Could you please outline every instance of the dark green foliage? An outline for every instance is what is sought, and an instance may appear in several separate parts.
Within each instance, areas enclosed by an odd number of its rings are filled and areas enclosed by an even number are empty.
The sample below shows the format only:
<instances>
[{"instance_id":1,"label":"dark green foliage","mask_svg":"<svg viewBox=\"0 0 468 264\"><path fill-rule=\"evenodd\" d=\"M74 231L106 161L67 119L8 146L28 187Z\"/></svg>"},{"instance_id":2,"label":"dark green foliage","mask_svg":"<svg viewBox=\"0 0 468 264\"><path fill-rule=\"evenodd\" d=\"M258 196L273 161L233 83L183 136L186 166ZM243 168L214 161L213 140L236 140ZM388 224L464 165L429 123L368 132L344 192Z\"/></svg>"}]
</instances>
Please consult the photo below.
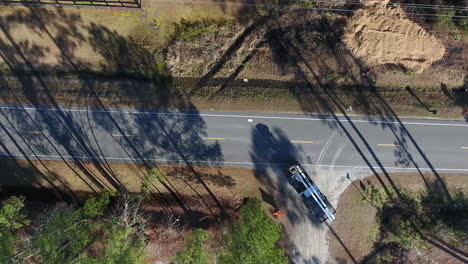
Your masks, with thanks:
<instances>
[{"instance_id":1,"label":"dark green foliage","mask_svg":"<svg viewBox=\"0 0 468 264\"><path fill-rule=\"evenodd\" d=\"M121 226L117 223L108 223L104 226L103 235L99 242L100 246L98 255L93 256L88 254L83 256L78 263L114 264L123 263L121 264L134 263L145 263L146 254L143 251L146 245L142 236L135 232L135 230L131 227Z\"/></svg>"},{"instance_id":2,"label":"dark green foliage","mask_svg":"<svg viewBox=\"0 0 468 264\"><path fill-rule=\"evenodd\" d=\"M81 210L78 210L86 217L95 217L102 216L104 210L109 203L109 199L112 194L112 196L114 195L109 192L105 192L101 197L97 198L93 197L88 199L85 204Z\"/></svg>"},{"instance_id":3,"label":"dark green foliage","mask_svg":"<svg viewBox=\"0 0 468 264\"><path fill-rule=\"evenodd\" d=\"M33 247L38 252L37 257L43 263L68 263L74 261L79 261L82 256L97 239L102 236L102 222L93 218L102 215L105 207L109 201L109 195L104 195L99 198L90 198L83 207L77 210L70 208L60 208L51 214L46 223L40 230L36 237L32 241Z\"/></svg>"},{"instance_id":4,"label":"dark green foliage","mask_svg":"<svg viewBox=\"0 0 468 264\"><path fill-rule=\"evenodd\" d=\"M111 215L108 219L102 218L109 203L110 193L106 193L98 198L90 198L82 208L78 209L67 208L57 210L50 215L47 222L41 229L32 242L34 249L37 253L35 257L42 263L125 263L142 263L145 257L143 250L145 246L142 232L138 232L134 227L128 226L121 222L119 216Z\"/></svg>"},{"instance_id":5,"label":"dark green foliage","mask_svg":"<svg viewBox=\"0 0 468 264\"><path fill-rule=\"evenodd\" d=\"M445 9L446 10L441 10L437 13L438 17L437 22L438 25L451 31L458 30L462 31L464 34L468 34L468 18L464 17L458 17L461 16L467 16L468 14L466 11L461 10Z\"/></svg>"},{"instance_id":6,"label":"dark green foliage","mask_svg":"<svg viewBox=\"0 0 468 264\"><path fill-rule=\"evenodd\" d=\"M263 206L260 200L254 198L248 200L246 204L241 209L241 217L240 221L233 223L230 228L227 238L227 245L226 252L220 256L219 263L224 264L245 264L249 263L262 264L274 264L289 263L284 254L284 251L277 246L277 241L281 238L282 231L279 225L270 218L265 215Z\"/></svg>"},{"instance_id":7,"label":"dark green foliage","mask_svg":"<svg viewBox=\"0 0 468 264\"><path fill-rule=\"evenodd\" d=\"M36 230L30 240L23 236L19 238L17 230L30 224L25 215L22 211L24 198L13 197L5 201L0 211L0 263L19 262L27 262L29 258L33 257L35 262L47 264L64 263L112 263L142 263L146 261L145 247L143 217L140 213L141 198L128 195L121 199L126 206L117 203L110 211L109 204L112 193L105 193L100 197L88 199L84 206L80 208L64 205L57 206L50 212L44 214L33 222L32 230Z\"/></svg>"},{"instance_id":8,"label":"dark green foliage","mask_svg":"<svg viewBox=\"0 0 468 264\"><path fill-rule=\"evenodd\" d=\"M18 235L16 231L24 226L28 225L29 221L26 219L26 215L22 213L24 206L24 197L18 197L14 196L2 202L2 206L0 209L0 263L7 263L17 252L19 245L19 240Z\"/></svg>"},{"instance_id":9,"label":"dark green foliage","mask_svg":"<svg viewBox=\"0 0 468 264\"><path fill-rule=\"evenodd\" d=\"M189 237L185 239L185 248L181 251L177 253L176 258L176 263L181 264L205 264L209 263L209 259L208 255L205 250L204 246L204 242L208 239L208 235L206 231L201 229L195 229L193 236Z\"/></svg>"},{"instance_id":10,"label":"dark green foliage","mask_svg":"<svg viewBox=\"0 0 468 264\"><path fill-rule=\"evenodd\" d=\"M22 213L21 212L24 207L24 197L18 197L14 196L2 202L2 207L0 210L0 226L2 230L6 229L11 230L16 230L24 226L29 224L29 222L26 218L26 214Z\"/></svg>"},{"instance_id":11,"label":"dark green foliage","mask_svg":"<svg viewBox=\"0 0 468 264\"><path fill-rule=\"evenodd\" d=\"M365 258L361 263L366 264L378 264L401 263L405 263L405 261L402 261L404 257L402 253L404 252L399 244L393 243L387 243L380 247Z\"/></svg>"}]
</instances>

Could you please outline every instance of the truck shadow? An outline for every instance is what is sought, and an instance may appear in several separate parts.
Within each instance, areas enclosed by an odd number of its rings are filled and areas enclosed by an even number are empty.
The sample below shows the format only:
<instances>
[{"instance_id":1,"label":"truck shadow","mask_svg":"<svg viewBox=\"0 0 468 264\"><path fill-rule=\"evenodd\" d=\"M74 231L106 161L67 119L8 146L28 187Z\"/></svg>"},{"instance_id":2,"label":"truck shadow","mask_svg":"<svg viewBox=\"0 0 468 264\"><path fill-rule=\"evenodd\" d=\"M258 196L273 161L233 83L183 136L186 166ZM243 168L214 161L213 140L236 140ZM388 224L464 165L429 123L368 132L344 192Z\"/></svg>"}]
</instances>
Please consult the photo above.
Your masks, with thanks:
<instances>
[{"instance_id":1,"label":"truck shadow","mask_svg":"<svg viewBox=\"0 0 468 264\"><path fill-rule=\"evenodd\" d=\"M307 210L301 199L289 182L287 176L289 173L288 168L294 164L299 163L301 149L293 144L282 130L278 128L271 130L267 125L259 123L252 130L252 149L250 153L251 159L254 166L255 175L258 179L267 189L275 199L276 203L280 209L286 211L286 216L291 224L295 225L303 221L307 221L314 225L321 223L311 214L305 213Z\"/></svg>"},{"instance_id":2,"label":"truck shadow","mask_svg":"<svg viewBox=\"0 0 468 264\"><path fill-rule=\"evenodd\" d=\"M287 254L290 256L293 263L319 263L318 257L312 260L307 258L311 257L302 254L304 249L299 247L309 246L312 243L324 243L320 241L311 242L308 236L314 236L314 233L323 232L327 231L325 224L321 222L305 204L291 184L289 180L291 173L289 169L291 165L300 164L303 162L312 163L306 156L301 147L293 144L284 131L276 127L271 128L264 124L259 123L251 129L252 145L252 149L250 153L251 159L254 166L255 177L265 186L266 190L270 193L279 209L285 212L286 221L282 221L283 228L286 230L284 241ZM301 240L303 236L307 237L305 242ZM313 171L311 177L315 176Z\"/></svg>"}]
</instances>

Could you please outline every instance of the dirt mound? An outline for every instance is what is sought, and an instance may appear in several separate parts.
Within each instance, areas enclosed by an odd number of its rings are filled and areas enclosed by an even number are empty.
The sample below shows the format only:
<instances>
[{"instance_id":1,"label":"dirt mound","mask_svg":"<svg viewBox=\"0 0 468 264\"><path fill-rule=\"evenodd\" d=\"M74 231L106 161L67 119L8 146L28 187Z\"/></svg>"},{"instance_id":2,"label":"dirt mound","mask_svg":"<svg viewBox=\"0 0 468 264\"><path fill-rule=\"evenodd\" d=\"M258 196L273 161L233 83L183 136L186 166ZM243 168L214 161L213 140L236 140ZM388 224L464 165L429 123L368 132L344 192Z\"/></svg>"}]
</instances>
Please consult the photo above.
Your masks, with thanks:
<instances>
[{"instance_id":1,"label":"dirt mound","mask_svg":"<svg viewBox=\"0 0 468 264\"><path fill-rule=\"evenodd\" d=\"M417 24L405 17L404 12L400 7L386 7L383 5L369 6L356 12L346 27L343 40L346 44L354 56L361 58L371 66L390 64L402 65L416 72L421 72L430 66L433 62L442 58L445 52L445 48L440 41L430 34Z\"/></svg>"}]
</instances>

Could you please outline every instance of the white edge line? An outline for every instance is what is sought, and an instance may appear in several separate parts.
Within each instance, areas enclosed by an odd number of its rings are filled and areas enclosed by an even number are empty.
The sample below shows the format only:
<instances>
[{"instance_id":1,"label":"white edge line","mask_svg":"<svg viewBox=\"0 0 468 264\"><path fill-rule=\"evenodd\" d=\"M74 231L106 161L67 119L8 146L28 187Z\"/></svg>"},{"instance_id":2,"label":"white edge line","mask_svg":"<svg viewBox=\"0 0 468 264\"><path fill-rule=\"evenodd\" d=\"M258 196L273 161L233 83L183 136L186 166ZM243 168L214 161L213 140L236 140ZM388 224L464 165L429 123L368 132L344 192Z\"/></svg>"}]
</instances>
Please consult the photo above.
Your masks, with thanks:
<instances>
[{"instance_id":1,"label":"white edge line","mask_svg":"<svg viewBox=\"0 0 468 264\"><path fill-rule=\"evenodd\" d=\"M193 116L218 117L248 118L267 119L290 120L322 121L342 121L348 121L347 119L321 118L293 117L284 117L266 116L244 115L213 114L195 113L197 114L186 113L164 112L134 111L105 110L74 109L49 108L19 107L8 107L2 106L0 109L25 110L52 111L84 112L111 113L136 114L163 115ZM372 120L355 120L351 119L352 122L359 123L368 123L391 124L417 125L438 126L468 127L468 124L458 124L436 123L412 122L408 122Z\"/></svg>"},{"instance_id":2,"label":"white edge line","mask_svg":"<svg viewBox=\"0 0 468 264\"><path fill-rule=\"evenodd\" d=\"M133 161L151 161L171 163L190 162L196 164L211 164L220 165L227 164L248 165L281 166L285 165L287 164L275 163L262 163L242 162L228 161L218 162L206 161L190 160L186 161L182 160L156 159L149 158L143 159L136 158L114 157L90 156L86 157L61 155L44 155L40 154L36 155L32 154L28 155L20 154L16 154L0 153L0 156L15 157L21 157L36 158L41 157L45 158L66 159L92 160L99 159L110 160ZM408 170L433 171L431 170L443 171L468 172L468 168L466 169L458 169L438 168L430 169L432 168L396 167L385 167L386 170ZM366 169L371 169L367 166L335 165L328 165L306 164L301 164L301 166L308 167L320 167L343 168ZM371 167L374 169L380 170L380 167Z\"/></svg>"}]
</instances>

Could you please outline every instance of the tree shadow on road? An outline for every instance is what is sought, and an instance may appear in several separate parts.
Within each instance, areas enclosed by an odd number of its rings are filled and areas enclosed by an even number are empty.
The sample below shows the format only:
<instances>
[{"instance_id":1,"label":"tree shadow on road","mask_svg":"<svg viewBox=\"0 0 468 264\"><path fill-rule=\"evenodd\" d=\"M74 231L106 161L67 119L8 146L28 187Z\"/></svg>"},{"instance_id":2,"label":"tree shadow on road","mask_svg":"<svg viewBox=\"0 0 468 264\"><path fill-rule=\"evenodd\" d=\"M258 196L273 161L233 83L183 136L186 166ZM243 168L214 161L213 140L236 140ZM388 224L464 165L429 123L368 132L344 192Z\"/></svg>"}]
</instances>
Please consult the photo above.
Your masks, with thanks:
<instances>
[{"instance_id":1,"label":"tree shadow on road","mask_svg":"<svg viewBox=\"0 0 468 264\"><path fill-rule=\"evenodd\" d=\"M252 149L250 154L255 171L255 175L260 182L265 186L273 198L275 204L280 210L285 212L286 222L283 222L283 226L286 230L285 247L293 262L298 263L317 263L318 258L307 259L311 256L305 256L300 252L306 247L311 246L310 243L323 243L323 241L313 241L313 232L319 232L323 229L323 225L313 213L304 203L290 183L288 179L289 171L289 167L295 164L300 164L299 160L310 162L303 154L303 150L299 147L291 142L289 138L280 128L274 127L271 128L264 124L258 123L252 129ZM310 236L304 241L298 241L297 236ZM315 174L309 171L309 175L313 178ZM301 235L296 232L306 232ZM296 229L302 226L300 230ZM346 245L342 244L345 249Z\"/></svg>"},{"instance_id":2,"label":"tree shadow on road","mask_svg":"<svg viewBox=\"0 0 468 264\"><path fill-rule=\"evenodd\" d=\"M119 181L118 172L113 171L109 164L117 159L133 163L142 163L147 170L158 166L159 162L183 162L197 181L189 184L201 185L211 199L210 205L218 209L217 214L225 214L224 207L205 182L206 178L192 167L196 164L217 165L224 160L219 143L207 143L201 138L206 135L206 125L195 106L178 92L156 58L154 52L144 40L124 36L102 25L84 23L78 13L71 15L60 9L30 7L2 18L0 30L5 37L0 39L0 56L7 65L8 73L0 76L1 91L9 94L15 114L3 109L1 115L10 123L8 129L14 128L18 131L31 130L30 124L35 122L34 130L44 132L40 137L23 138L12 134L2 140L16 143L3 149L3 153L17 153L42 161L41 153L54 155L71 168L77 165L76 175L84 174L93 190L108 188L126 192L126 187ZM34 32L48 37L59 52L59 64L71 77L57 78L60 71L44 63L48 47L26 41L17 42L12 34L16 27L27 26ZM95 73L92 65L75 55L78 47L85 44L90 45L96 54L104 58L100 70L107 74ZM128 101L144 111L138 114L123 114L108 108L109 95L114 96L113 105L120 106ZM77 104L90 106L83 111L75 111L62 108L64 102L68 104ZM43 108L33 113L20 105L26 103ZM178 113L170 114L163 111L169 108L178 109ZM113 157L112 153L125 153L124 156ZM139 135L134 138L123 136L128 134ZM108 147L114 145L120 146L113 150ZM218 180L218 184L229 184ZM67 188L66 184L57 188ZM103 176L106 183L100 182ZM97 171L99 175L95 175L92 171ZM70 91L67 86L74 87Z\"/></svg>"},{"instance_id":3,"label":"tree shadow on road","mask_svg":"<svg viewBox=\"0 0 468 264\"><path fill-rule=\"evenodd\" d=\"M338 90L320 80L319 75L304 57L300 48L289 38L283 34L275 34L276 40L282 45L288 58L295 63L302 73L303 77L308 79L310 84L308 88L309 95L304 93L296 99L302 104L304 112L313 114L314 105L310 108L309 102L313 101L318 102L329 112L328 118L323 122L332 127L339 127L350 141L356 151L379 181L389 197L395 194L399 196L400 192L386 168L379 156L358 126L353 122L353 118L348 113L340 98ZM354 92L355 99L361 110L367 117L369 123L379 127L384 131L390 131L394 141L399 147L395 152L395 163L404 167L415 167L427 185L429 174L420 168L420 162L416 162L415 156L422 160L424 165L428 167L431 173L435 175L436 181L444 195L450 199L450 194L444 182L435 168L407 127L375 87L372 80L364 75L364 79L368 86ZM365 72L365 66L358 59L354 59L354 64ZM417 151L409 151L410 147ZM335 113L341 114L341 116L336 115ZM348 52L347 56L352 56Z\"/></svg>"},{"instance_id":4,"label":"tree shadow on road","mask_svg":"<svg viewBox=\"0 0 468 264\"><path fill-rule=\"evenodd\" d=\"M311 22L307 29L299 27L284 26L280 22L280 18L269 20L264 42L272 47L273 56L277 58L276 64L282 67L293 64L296 69L297 75L296 79L305 81L309 84L300 90L290 91L301 105L303 112L315 117L319 116L323 118L323 124L332 128L339 128L349 140L356 151L380 183L389 196L399 196L400 192L386 168L389 164L384 164L379 154L367 139L364 133L347 111L348 106L352 104L356 112L366 115L365 120L391 135L391 139L397 146L394 155L394 163L404 168L411 167L416 169L421 176L422 181L426 184L434 174L436 181L440 186L440 190L450 199L450 194L444 182L433 164L405 124L388 103L375 85L375 80L369 76L369 68L361 61L352 55L341 42L342 30L335 30L344 26L339 27L330 23L343 23L338 20L333 22L324 17ZM327 44L336 64L346 72L353 72L352 78L362 86L344 91L321 76L334 75L334 68L329 65L318 60L308 60L307 51L301 40L305 37L309 37L314 31L322 34L313 41ZM257 177L270 185L272 180L267 178L265 166L273 160L279 164L283 157L271 156L276 151L272 146L274 140L268 139L261 139L261 128L252 133L253 150L252 161L259 164L257 170ZM285 187L278 186L280 194L286 195ZM293 213L290 217L293 223L297 216ZM281 153L289 153L287 148ZM274 169L280 174L281 169ZM256 147L262 151L255 151ZM318 113L327 115L316 115Z\"/></svg>"}]
</instances>

